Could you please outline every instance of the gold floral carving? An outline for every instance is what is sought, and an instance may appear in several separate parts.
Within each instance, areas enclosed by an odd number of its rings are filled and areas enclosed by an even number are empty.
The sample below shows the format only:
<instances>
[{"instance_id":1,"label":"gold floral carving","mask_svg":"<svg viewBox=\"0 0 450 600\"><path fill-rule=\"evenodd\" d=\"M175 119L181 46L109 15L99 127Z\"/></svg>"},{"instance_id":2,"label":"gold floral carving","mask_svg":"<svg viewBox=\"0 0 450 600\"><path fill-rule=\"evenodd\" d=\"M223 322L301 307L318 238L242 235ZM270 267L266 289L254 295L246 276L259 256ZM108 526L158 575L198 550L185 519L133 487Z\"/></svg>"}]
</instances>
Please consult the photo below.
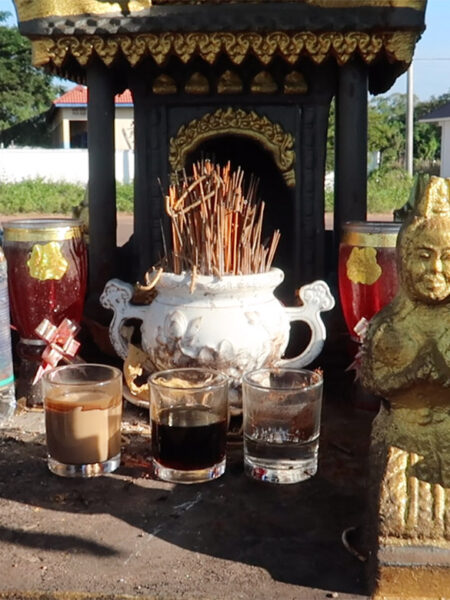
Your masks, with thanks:
<instances>
[{"instance_id":1,"label":"gold floral carving","mask_svg":"<svg viewBox=\"0 0 450 600\"><path fill-rule=\"evenodd\" d=\"M414 47L417 37L413 32L397 32L392 35L390 39L386 41L385 47L387 55L394 60L409 63L412 61L414 51Z\"/></svg>"},{"instance_id":2,"label":"gold floral carving","mask_svg":"<svg viewBox=\"0 0 450 600\"><path fill-rule=\"evenodd\" d=\"M62 253L59 242L50 242L44 245L36 244L33 247L27 263L31 277L40 280L59 280L64 276L68 268L68 263Z\"/></svg>"},{"instance_id":3,"label":"gold floral carving","mask_svg":"<svg viewBox=\"0 0 450 600\"><path fill-rule=\"evenodd\" d=\"M253 32L171 33L173 32L140 34L135 36L119 35L106 37L96 36L64 36L57 38L43 38L33 41L33 62L35 66L53 65L59 69L68 57L73 56L83 68L95 53L106 65L111 65L118 56L124 56L133 67L147 56L152 57L158 65L164 64L170 56L176 56L185 64L195 57L200 57L212 65L221 53L225 53L234 64L240 65L247 56L255 56L264 65L269 64L275 56L281 56L288 64L295 64L301 56L307 56L317 64L322 63L326 58L334 57L341 66L357 53L368 64L372 63L383 50L391 61L410 62L419 33L411 31L365 33L361 32L323 32L319 33L307 32L288 33L284 32L259 33Z\"/></svg>"},{"instance_id":4,"label":"gold floral carving","mask_svg":"<svg viewBox=\"0 0 450 600\"><path fill-rule=\"evenodd\" d=\"M295 187L295 173L294 169L295 153L293 149L294 141L292 135L284 131L280 125L271 121L267 117L259 115L255 111L248 112L241 109L234 110L230 107L205 114L202 118L194 120L180 128L176 136L170 140L169 157L170 166L174 172L183 168L188 154L204 141L210 138L226 134L249 137L257 141L272 154L275 163L282 174L288 186Z\"/></svg>"}]
</instances>

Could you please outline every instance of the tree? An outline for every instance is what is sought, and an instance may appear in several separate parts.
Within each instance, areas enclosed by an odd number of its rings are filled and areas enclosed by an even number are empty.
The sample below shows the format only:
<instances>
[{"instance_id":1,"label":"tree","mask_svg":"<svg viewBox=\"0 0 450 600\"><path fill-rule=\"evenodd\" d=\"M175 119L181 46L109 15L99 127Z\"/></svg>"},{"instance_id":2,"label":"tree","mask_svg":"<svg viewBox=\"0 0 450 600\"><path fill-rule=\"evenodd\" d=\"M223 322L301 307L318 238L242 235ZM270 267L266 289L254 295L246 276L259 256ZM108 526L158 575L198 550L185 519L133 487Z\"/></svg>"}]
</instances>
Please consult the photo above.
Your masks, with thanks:
<instances>
[{"instance_id":1,"label":"tree","mask_svg":"<svg viewBox=\"0 0 450 600\"><path fill-rule=\"evenodd\" d=\"M404 168L406 144L406 94L393 94L387 97L383 96L372 98L368 105L368 150L380 152L381 156L381 167L393 168ZM441 149L441 134L439 126L433 123L419 123L420 119L432 111L450 102L450 91L425 102L415 100L414 121L414 157L417 168L418 163L426 164L439 160ZM335 118L334 101L330 109L327 137L327 170L331 172L334 168Z\"/></svg>"},{"instance_id":2,"label":"tree","mask_svg":"<svg viewBox=\"0 0 450 600\"><path fill-rule=\"evenodd\" d=\"M405 120L406 100L404 95L394 94L386 98L382 97L371 100L368 107L368 151L380 151L382 165L394 164L399 166L403 159L405 151ZM330 110L327 138L327 170L333 170L334 164L335 106L333 101Z\"/></svg>"},{"instance_id":3,"label":"tree","mask_svg":"<svg viewBox=\"0 0 450 600\"><path fill-rule=\"evenodd\" d=\"M63 87L52 84L52 76L32 66L31 45L28 39L20 35L17 29L3 25L7 14L3 12L0 16L0 139L7 144L6 129L23 124L19 129L23 139L26 130L25 123L31 119L34 125L31 129L36 135L36 122L39 121L38 116L47 111L50 107L53 100L62 93Z\"/></svg>"},{"instance_id":4,"label":"tree","mask_svg":"<svg viewBox=\"0 0 450 600\"><path fill-rule=\"evenodd\" d=\"M379 151L381 154L381 166L394 165L399 166L403 163L405 152L405 134L406 96L402 94L393 94L387 97L378 97L371 99L368 109L368 149L371 151Z\"/></svg>"}]
</instances>

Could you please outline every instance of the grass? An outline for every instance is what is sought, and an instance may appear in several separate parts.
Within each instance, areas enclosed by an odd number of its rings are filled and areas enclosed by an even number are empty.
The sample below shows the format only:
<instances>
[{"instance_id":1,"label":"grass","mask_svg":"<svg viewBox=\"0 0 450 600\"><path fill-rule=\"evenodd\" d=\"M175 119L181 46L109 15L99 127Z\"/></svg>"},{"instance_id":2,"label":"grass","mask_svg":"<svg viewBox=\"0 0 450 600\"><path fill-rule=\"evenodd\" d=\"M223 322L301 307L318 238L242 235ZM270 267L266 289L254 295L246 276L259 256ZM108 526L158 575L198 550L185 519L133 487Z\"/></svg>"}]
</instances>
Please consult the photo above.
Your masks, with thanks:
<instances>
[{"instance_id":1,"label":"grass","mask_svg":"<svg viewBox=\"0 0 450 600\"><path fill-rule=\"evenodd\" d=\"M62 182L54 183L38 179L12 183L0 183L0 214L6 215L24 213L52 213L71 214L73 208L81 204L85 197L86 190L84 186ZM404 170L396 168L384 169L373 172L368 179L368 213L381 213L390 212L401 207L407 202L414 181ZM133 212L133 184L123 184L117 183L116 191L117 197L117 210L123 212ZM328 190L325 195L325 207L327 211L333 211L333 190Z\"/></svg>"},{"instance_id":2,"label":"grass","mask_svg":"<svg viewBox=\"0 0 450 600\"><path fill-rule=\"evenodd\" d=\"M55 183L38 179L34 180L26 180L16 183L0 183L0 214L7 215L25 213L38 213L46 214L57 213L70 215L73 209L82 203L85 197L86 188L80 185L62 182ZM117 207L119 211L128 212L133 212L133 184L117 184Z\"/></svg>"},{"instance_id":3,"label":"grass","mask_svg":"<svg viewBox=\"0 0 450 600\"><path fill-rule=\"evenodd\" d=\"M413 186L413 178L405 170L397 168L384 168L374 171L369 175L367 183L367 209L369 213L386 213L391 212L400 208L407 203ZM325 194L325 205L326 211L332 211L334 202L333 194L333 190L327 190Z\"/></svg>"}]
</instances>

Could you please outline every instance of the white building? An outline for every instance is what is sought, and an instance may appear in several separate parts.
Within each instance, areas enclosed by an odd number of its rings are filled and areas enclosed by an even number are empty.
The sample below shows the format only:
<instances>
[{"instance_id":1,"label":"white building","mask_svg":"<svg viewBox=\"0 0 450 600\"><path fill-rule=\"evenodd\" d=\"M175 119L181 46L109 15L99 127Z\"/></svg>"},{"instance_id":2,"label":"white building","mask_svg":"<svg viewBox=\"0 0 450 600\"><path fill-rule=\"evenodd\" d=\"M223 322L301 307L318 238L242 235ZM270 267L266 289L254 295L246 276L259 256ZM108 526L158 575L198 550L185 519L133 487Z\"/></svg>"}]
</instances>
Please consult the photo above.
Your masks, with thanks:
<instances>
[{"instance_id":1,"label":"white building","mask_svg":"<svg viewBox=\"0 0 450 600\"><path fill-rule=\"evenodd\" d=\"M429 113L424 117L420 119L420 122L434 123L441 127L441 154L440 177L450 177L450 103L446 104L441 106Z\"/></svg>"},{"instance_id":2,"label":"white building","mask_svg":"<svg viewBox=\"0 0 450 600\"><path fill-rule=\"evenodd\" d=\"M53 147L58 148L87 148L87 87L78 85L61 96L54 101L49 113L49 126L52 133ZM125 90L123 93L115 96L115 146L117 150L134 150L133 103L132 96L130 90Z\"/></svg>"}]
</instances>

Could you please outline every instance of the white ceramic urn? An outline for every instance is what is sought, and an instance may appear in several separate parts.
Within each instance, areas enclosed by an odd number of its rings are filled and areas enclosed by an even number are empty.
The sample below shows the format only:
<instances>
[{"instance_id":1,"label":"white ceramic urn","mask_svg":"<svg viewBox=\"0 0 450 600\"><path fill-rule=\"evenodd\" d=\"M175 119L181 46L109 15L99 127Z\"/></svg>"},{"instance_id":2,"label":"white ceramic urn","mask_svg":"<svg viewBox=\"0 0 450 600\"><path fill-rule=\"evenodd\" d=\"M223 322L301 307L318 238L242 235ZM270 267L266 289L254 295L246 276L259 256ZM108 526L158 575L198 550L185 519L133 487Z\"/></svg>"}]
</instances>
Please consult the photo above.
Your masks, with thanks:
<instances>
[{"instance_id":1,"label":"white ceramic urn","mask_svg":"<svg viewBox=\"0 0 450 600\"><path fill-rule=\"evenodd\" d=\"M141 319L141 345L156 370L185 366L200 366L214 368L226 373L231 378L231 387L239 386L244 372L264 366L304 367L316 358L321 351L326 337L326 331L320 313L334 308L334 299L326 283L320 280L302 287L299 292L303 306L287 308L274 296L274 289L282 282L284 275L280 269L272 268L269 272L245 275L226 275L222 277L197 275L193 283L191 273L163 273L156 286L157 295L150 305L130 304L134 287L117 279L108 282L100 299L103 306L115 311L109 329L111 342L119 356L125 359L128 351L128 341L123 334L123 325L129 319ZM305 321L311 329L310 343L299 356L288 359L281 359L289 341L291 321Z\"/></svg>"}]
</instances>

